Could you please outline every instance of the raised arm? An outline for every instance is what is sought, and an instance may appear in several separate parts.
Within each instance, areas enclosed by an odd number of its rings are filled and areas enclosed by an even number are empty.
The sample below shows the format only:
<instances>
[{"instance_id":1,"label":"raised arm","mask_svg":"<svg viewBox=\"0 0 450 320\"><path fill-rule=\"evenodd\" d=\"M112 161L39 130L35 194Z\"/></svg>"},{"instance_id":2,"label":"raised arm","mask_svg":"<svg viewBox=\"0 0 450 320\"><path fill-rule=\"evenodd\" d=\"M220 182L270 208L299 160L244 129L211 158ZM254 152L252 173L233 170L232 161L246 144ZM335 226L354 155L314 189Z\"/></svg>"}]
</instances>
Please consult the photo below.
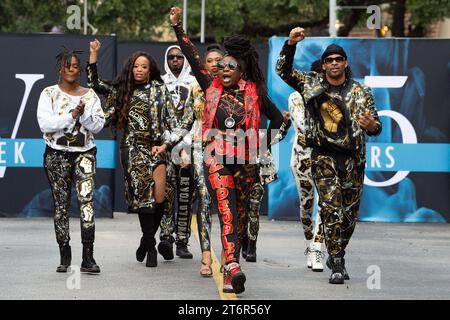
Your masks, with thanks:
<instances>
[{"instance_id":1,"label":"raised arm","mask_svg":"<svg viewBox=\"0 0 450 320\"><path fill-rule=\"evenodd\" d=\"M94 89L96 93L103 95L110 94L113 90L112 86L99 79L97 68L98 55L100 50L101 44L99 40L95 39L96 40L90 42L90 52L89 63L86 68L87 74L87 83L90 88Z\"/></svg>"},{"instance_id":2,"label":"raised arm","mask_svg":"<svg viewBox=\"0 0 450 320\"><path fill-rule=\"evenodd\" d=\"M211 77L208 74L200 57L198 50L190 40L183 29L181 23L180 19L182 12L181 8L177 7L173 7L170 11L170 20L178 41L178 43L183 53L187 59L191 67L193 73L201 87L205 93L212 81Z\"/></svg>"},{"instance_id":3,"label":"raised arm","mask_svg":"<svg viewBox=\"0 0 450 320\"><path fill-rule=\"evenodd\" d=\"M293 62L296 50L297 43L305 38L304 29L299 27L292 29L289 35L289 39L285 43L280 53L280 55L277 61L276 70L277 74L289 85L297 91L303 93L304 84L307 79L308 75L301 71L297 70L293 68Z\"/></svg>"},{"instance_id":4,"label":"raised arm","mask_svg":"<svg viewBox=\"0 0 450 320\"><path fill-rule=\"evenodd\" d=\"M105 118L104 125L106 127L110 125L114 115L116 108L116 104L115 104L117 92L115 88L111 85L99 79L97 68L97 64L98 56L101 45L100 40L95 39L95 40L90 42L90 52L89 63L86 68L87 73L88 85L91 88L98 94L106 97L105 105L103 106L104 118Z\"/></svg>"}]
</instances>

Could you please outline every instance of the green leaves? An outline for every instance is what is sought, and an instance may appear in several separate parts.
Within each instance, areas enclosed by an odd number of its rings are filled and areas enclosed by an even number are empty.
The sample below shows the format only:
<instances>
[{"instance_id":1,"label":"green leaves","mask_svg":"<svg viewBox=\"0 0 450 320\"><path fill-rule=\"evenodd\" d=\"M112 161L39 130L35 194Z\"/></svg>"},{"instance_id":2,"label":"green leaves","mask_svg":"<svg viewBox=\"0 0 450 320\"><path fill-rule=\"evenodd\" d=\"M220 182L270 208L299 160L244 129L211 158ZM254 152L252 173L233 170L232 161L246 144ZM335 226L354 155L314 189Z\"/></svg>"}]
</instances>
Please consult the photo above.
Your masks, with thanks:
<instances>
[{"instance_id":1,"label":"green leaves","mask_svg":"<svg viewBox=\"0 0 450 320\"><path fill-rule=\"evenodd\" d=\"M209 39L213 38L220 42L225 35L239 33L244 33L253 38L266 38L273 35L286 36L292 26L303 25L313 27L317 30L327 30L329 0L206 0L206 35ZM109 34L114 33L122 40L159 40L162 33L172 34L172 31L168 23L169 8L173 6L183 7L183 0L89 0L88 17L89 23L98 29L98 34ZM7 32L49 32L54 25L62 26L65 33L82 33L84 30L68 30L66 23L69 16L66 9L71 5L78 5L83 16L84 7L80 0L51 0L45 1L23 0L0 0L0 31ZM450 17L450 0L406 0L406 11L412 24L424 29L444 17ZM188 34L192 37L199 37L200 33L201 5L201 0L188 0ZM392 7L395 1L367 0L337 0L338 5L362 5L387 3ZM349 14L348 10L343 13Z\"/></svg>"}]
</instances>

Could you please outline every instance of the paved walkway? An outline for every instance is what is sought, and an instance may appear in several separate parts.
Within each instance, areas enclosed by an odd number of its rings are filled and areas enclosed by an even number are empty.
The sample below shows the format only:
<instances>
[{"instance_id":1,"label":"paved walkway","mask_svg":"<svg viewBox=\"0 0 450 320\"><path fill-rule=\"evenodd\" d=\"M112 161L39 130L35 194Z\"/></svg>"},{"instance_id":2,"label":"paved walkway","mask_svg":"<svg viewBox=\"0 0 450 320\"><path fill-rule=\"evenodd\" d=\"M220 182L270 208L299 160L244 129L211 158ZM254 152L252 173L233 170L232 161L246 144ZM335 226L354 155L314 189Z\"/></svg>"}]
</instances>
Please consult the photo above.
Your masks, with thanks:
<instances>
[{"instance_id":1,"label":"paved walkway","mask_svg":"<svg viewBox=\"0 0 450 320\"><path fill-rule=\"evenodd\" d=\"M0 218L0 299L125 299L210 300L230 299L249 300L326 299L450 299L450 224L416 224L358 223L353 237L347 250L346 263L351 279L344 285L328 285L329 270L319 273L310 272L306 267L302 232L299 222L287 221L268 221L266 217L262 217L258 245L258 263L241 262L247 277L246 291L238 296L220 293L221 278L216 265L216 278L203 278L199 277L200 251L197 239L192 235L189 249L195 254L192 260L175 259L171 261L165 261L159 255L157 268L148 268L135 260L135 252L140 236L137 216L117 213L114 219L97 219L95 257L102 270L100 275L82 274L79 282L74 281L76 274L59 274L54 271L59 262L59 255L53 229L53 220L48 218L26 219ZM71 228L73 264L79 266L81 262L80 228L78 220L71 219ZM213 247L217 257L220 251L218 220L213 221Z\"/></svg>"}]
</instances>

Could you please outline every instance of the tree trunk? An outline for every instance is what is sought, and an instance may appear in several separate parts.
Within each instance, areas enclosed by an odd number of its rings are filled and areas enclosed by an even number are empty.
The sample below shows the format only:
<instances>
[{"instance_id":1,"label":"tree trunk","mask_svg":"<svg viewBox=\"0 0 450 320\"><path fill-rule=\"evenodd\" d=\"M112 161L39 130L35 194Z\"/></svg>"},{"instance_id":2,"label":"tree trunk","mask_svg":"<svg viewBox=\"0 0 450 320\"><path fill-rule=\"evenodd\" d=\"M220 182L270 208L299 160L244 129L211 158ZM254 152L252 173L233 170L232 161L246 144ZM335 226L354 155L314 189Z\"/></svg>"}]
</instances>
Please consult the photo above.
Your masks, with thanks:
<instances>
[{"instance_id":1,"label":"tree trunk","mask_svg":"<svg viewBox=\"0 0 450 320\"><path fill-rule=\"evenodd\" d=\"M361 10L352 10L347 14L345 16L343 22L344 25L340 28L339 29L337 35L340 37L347 37L351 31L358 22L363 11Z\"/></svg>"},{"instance_id":2,"label":"tree trunk","mask_svg":"<svg viewBox=\"0 0 450 320\"><path fill-rule=\"evenodd\" d=\"M392 30L392 36L395 37L405 37L405 26L404 24L406 8L405 4L406 0L397 0L394 5L393 19Z\"/></svg>"}]
</instances>

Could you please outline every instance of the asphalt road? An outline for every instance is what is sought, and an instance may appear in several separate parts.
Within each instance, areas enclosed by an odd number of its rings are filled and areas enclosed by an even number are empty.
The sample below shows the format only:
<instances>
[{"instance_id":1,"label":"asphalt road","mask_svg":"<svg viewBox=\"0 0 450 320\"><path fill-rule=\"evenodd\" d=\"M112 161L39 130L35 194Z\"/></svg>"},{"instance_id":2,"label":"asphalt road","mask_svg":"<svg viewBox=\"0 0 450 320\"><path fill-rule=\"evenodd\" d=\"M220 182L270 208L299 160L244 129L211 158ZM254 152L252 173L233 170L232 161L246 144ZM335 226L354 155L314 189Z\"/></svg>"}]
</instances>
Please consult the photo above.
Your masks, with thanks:
<instances>
[{"instance_id":1,"label":"asphalt road","mask_svg":"<svg viewBox=\"0 0 450 320\"><path fill-rule=\"evenodd\" d=\"M246 290L242 295L220 294L221 276L215 263L215 278L203 278L199 277L200 257L200 247L193 232L189 248L195 256L189 261L176 257L171 261L165 261L158 255L158 268L149 268L135 260L135 250L141 237L137 216L117 212L114 219L97 219L94 256L102 271L100 275L93 275L72 273L60 274L55 272L60 259L53 229L53 220L46 218L24 219L8 218L0 219L0 299L23 299L42 300L65 299L73 300L122 299L180 300L257 300L388 299L450 299L450 224L375 223L359 222L347 250L346 265L351 278L343 285L328 284L329 270L314 273L306 268L302 230L299 222L289 221L269 221L262 216L258 244L258 260L255 264L244 261L240 264L247 277ZM79 221L71 218L72 265L81 266L81 250ZM220 252L218 221L215 217L213 224L213 247L217 257Z\"/></svg>"}]
</instances>

